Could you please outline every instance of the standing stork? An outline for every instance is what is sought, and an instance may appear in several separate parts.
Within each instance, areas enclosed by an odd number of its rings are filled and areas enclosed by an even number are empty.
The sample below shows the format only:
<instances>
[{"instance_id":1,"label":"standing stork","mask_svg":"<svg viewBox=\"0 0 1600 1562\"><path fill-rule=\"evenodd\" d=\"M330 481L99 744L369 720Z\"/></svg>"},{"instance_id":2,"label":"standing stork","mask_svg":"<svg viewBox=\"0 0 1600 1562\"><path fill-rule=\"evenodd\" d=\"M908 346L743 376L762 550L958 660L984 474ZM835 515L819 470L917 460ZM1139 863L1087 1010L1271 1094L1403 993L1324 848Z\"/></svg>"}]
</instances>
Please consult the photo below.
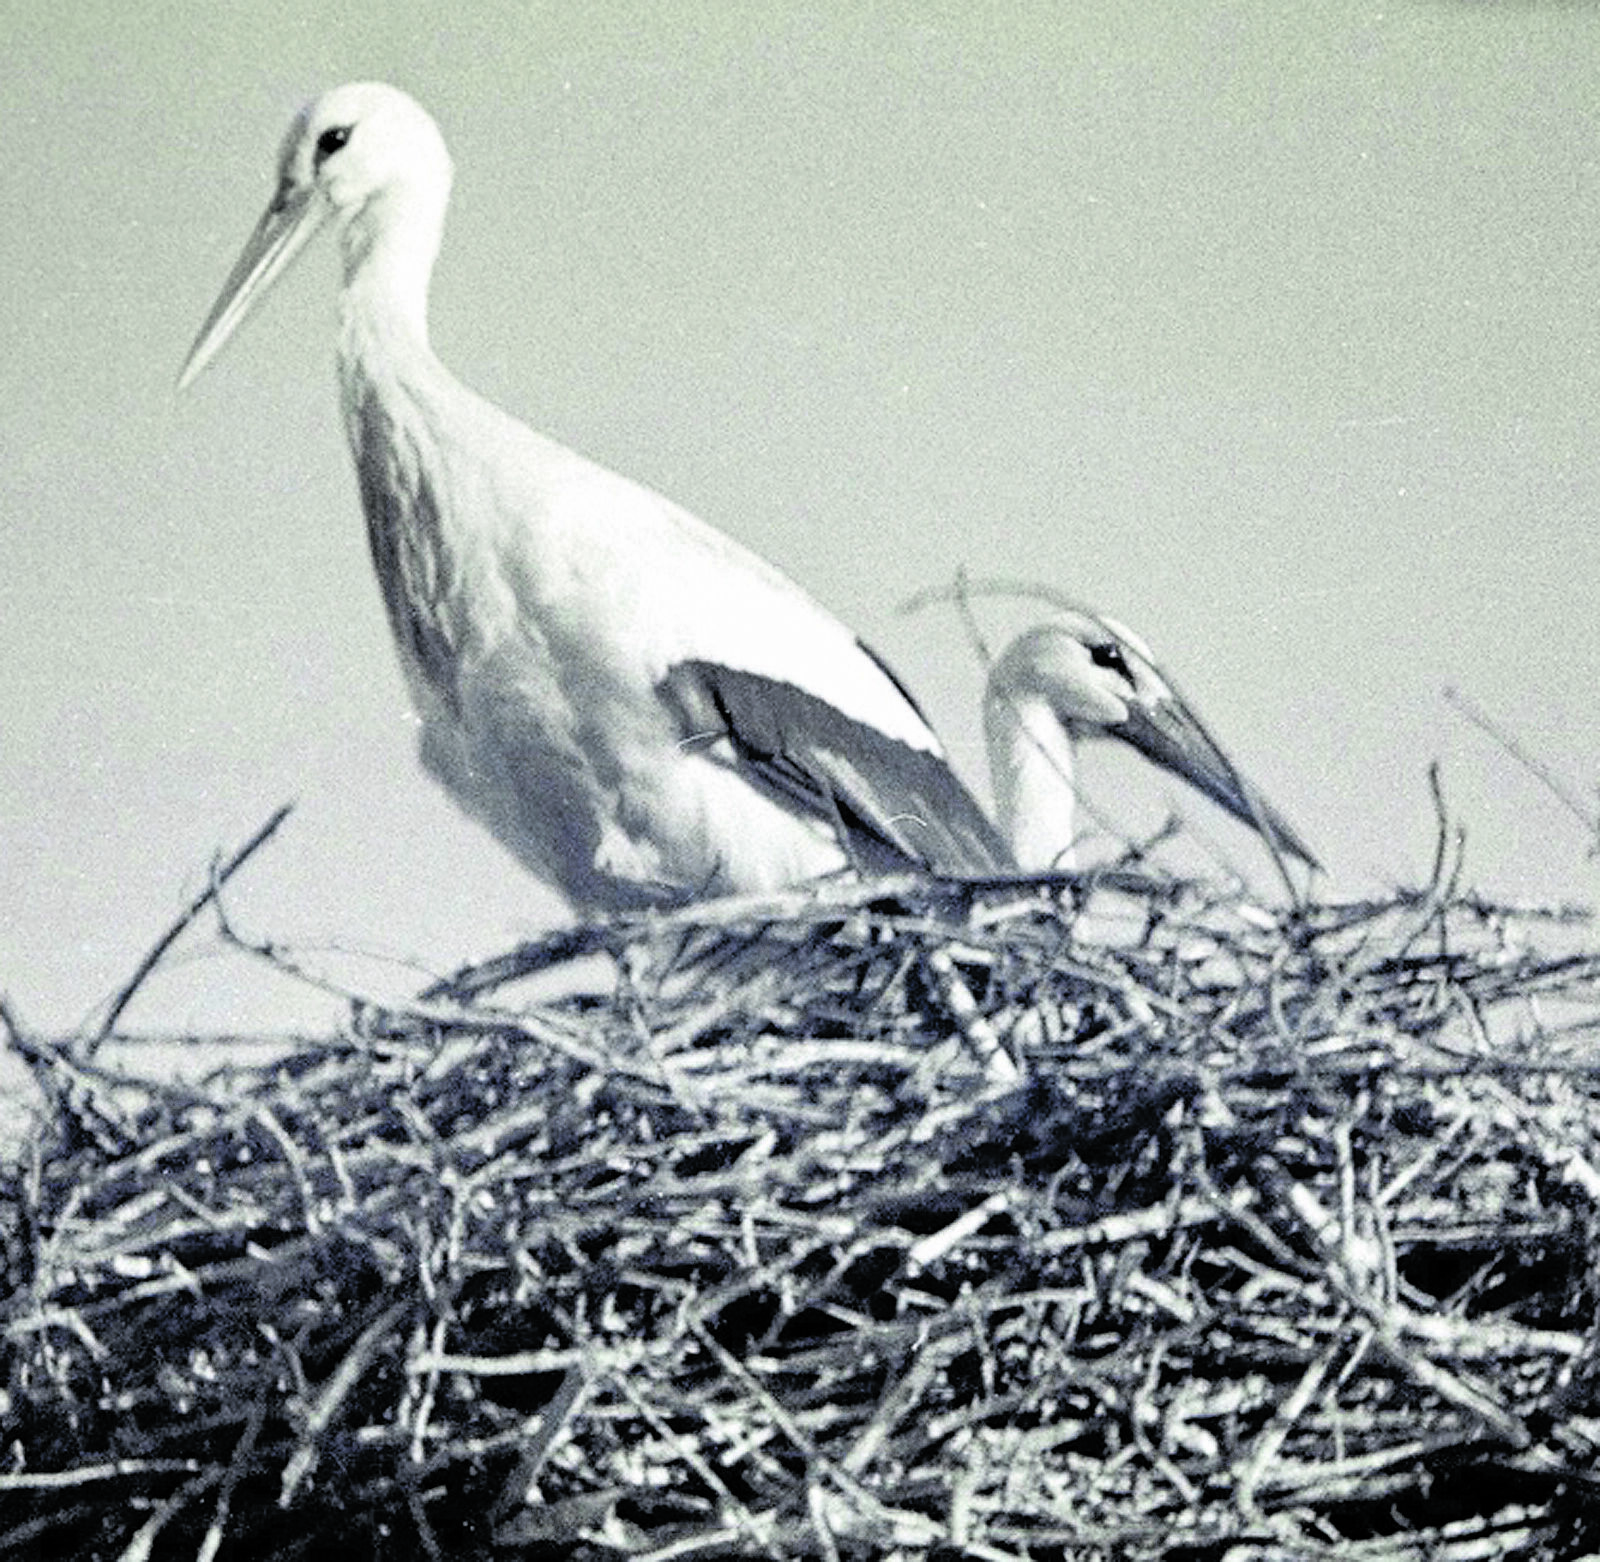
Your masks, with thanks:
<instances>
[{"instance_id":1,"label":"standing stork","mask_svg":"<svg viewBox=\"0 0 1600 1562\"><path fill-rule=\"evenodd\" d=\"M180 389L197 377L325 220L333 223L344 261L337 357L344 417L382 597L420 727L421 760L461 807L584 914L680 901L704 892L768 890L846 868L917 865L949 875L986 875L1012 866L1003 838L947 765L936 737L901 683L850 631L775 568L665 499L540 435L461 385L429 348L426 301L451 187L452 164L435 122L410 96L386 84L356 83L330 90L295 117L281 148L276 191L196 338L180 376Z\"/></svg>"},{"instance_id":2,"label":"standing stork","mask_svg":"<svg viewBox=\"0 0 1600 1562\"><path fill-rule=\"evenodd\" d=\"M1295 831L1247 784L1195 714L1161 674L1144 642L1126 628L1091 613L1062 609L1052 619L1024 631L998 656L988 675L984 699L984 726L998 817L1018 865L1027 872L1071 867L1074 832L1074 758L1077 739L1103 737L1121 740L1158 765L1178 775L1285 852L1316 868L1320 864Z\"/></svg>"}]
</instances>

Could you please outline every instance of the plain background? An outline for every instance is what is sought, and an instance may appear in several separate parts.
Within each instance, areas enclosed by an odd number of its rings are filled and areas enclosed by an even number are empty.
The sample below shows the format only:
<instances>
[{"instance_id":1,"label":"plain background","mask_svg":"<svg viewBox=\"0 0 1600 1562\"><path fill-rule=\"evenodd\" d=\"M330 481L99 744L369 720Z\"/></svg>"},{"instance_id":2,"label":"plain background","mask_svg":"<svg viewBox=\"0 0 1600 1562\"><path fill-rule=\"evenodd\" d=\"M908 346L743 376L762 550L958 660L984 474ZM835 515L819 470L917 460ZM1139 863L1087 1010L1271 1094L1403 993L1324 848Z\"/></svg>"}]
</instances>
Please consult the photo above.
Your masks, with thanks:
<instances>
[{"instance_id":1,"label":"plain background","mask_svg":"<svg viewBox=\"0 0 1600 1562\"><path fill-rule=\"evenodd\" d=\"M978 658L950 608L901 615L902 600L957 570L1028 578L1087 599L1140 629L1248 772L1325 855L1332 895L1420 882L1434 854L1431 760L1468 835L1468 879L1508 897L1592 900L1597 876L1584 826L1443 697L1456 686L1593 805L1600 640L1595 625L1600 456L1595 439L1600 7L1546 4L1283 4L1281 0L741 4L739 0L460 5L12 4L0 61L5 211L0 227L0 987L24 1022L59 1030L93 1013L228 848L289 797L299 811L228 897L241 927L359 990L390 993L552 924L562 909L426 782L372 578L331 375L336 258L319 243L190 393L174 396L176 368L270 190L277 142L299 103L345 78L391 79L435 113L457 159L456 195L434 293L435 346L461 377L563 441L665 492L778 562L885 652L930 709L963 773L982 791ZM320 1024L336 1005L192 934L126 1016L153 1031ZM1249 838L1176 789L1111 763L1091 774L1100 813L1134 833L1181 806L1205 851L1274 889Z\"/></svg>"}]
</instances>

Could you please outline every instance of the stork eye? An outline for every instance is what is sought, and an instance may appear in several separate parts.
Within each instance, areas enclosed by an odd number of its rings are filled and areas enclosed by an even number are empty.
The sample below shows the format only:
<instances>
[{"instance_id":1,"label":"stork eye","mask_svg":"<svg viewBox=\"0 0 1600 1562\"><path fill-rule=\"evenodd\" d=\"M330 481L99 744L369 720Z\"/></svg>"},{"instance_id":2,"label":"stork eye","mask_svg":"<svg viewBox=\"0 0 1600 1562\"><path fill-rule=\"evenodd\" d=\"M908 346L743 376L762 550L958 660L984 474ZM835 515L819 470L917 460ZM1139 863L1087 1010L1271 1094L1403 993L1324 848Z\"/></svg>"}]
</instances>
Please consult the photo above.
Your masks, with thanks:
<instances>
[{"instance_id":1,"label":"stork eye","mask_svg":"<svg viewBox=\"0 0 1600 1562\"><path fill-rule=\"evenodd\" d=\"M1106 668L1118 674L1131 684L1132 676L1121 646L1112 640L1090 646L1089 650L1090 658L1093 664Z\"/></svg>"},{"instance_id":2,"label":"stork eye","mask_svg":"<svg viewBox=\"0 0 1600 1562\"><path fill-rule=\"evenodd\" d=\"M335 126L326 130L316 139L315 164L320 167L323 162L346 145L351 133L351 126Z\"/></svg>"}]
</instances>

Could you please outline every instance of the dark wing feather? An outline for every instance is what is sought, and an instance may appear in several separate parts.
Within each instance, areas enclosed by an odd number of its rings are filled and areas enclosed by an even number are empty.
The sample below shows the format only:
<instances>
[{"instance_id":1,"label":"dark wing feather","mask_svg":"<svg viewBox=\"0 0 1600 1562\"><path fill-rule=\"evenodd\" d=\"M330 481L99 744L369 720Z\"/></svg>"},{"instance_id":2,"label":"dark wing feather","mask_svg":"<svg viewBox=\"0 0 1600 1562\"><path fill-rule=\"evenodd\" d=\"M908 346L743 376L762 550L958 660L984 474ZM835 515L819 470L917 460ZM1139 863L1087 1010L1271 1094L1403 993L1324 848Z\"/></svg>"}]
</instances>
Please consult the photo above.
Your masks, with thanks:
<instances>
[{"instance_id":1,"label":"dark wing feather","mask_svg":"<svg viewBox=\"0 0 1600 1562\"><path fill-rule=\"evenodd\" d=\"M727 736L739 767L791 807L827 819L860 865L871 869L918 865L949 876L984 876L1014 871L1011 855L995 826L942 757L895 740L792 684L700 659L676 664L659 686L663 699L679 718L684 737Z\"/></svg>"}]
</instances>

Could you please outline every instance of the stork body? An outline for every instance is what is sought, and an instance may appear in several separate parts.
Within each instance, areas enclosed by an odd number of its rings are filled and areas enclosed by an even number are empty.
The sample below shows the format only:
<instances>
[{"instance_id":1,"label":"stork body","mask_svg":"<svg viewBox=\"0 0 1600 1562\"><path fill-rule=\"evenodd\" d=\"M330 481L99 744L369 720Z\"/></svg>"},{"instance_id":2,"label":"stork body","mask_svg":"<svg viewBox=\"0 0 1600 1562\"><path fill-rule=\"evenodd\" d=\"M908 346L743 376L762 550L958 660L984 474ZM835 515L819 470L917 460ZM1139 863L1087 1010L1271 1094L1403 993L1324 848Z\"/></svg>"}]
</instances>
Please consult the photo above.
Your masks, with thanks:
<instances>
[{"instance_id":1,"label":"stork body","mask_svg":"<svg viewBox=\"0 0 1600 1562\"><path fill-rule=\"evenodd\" d=\"M1106 738L1124 741L1160 767L1173 772L1282 849L1315 868L1317 860L1292 828L1255 793L1157 667L1146 645L1130 631L1093 613L1064 611L1014 639L992 665L985 689L984 724L998 817L1018 865L1027 871L1072 868L1075 816L1075 746L1079 739Z\"/></svg>"},{"instance_id":2,"label":"stork body","mask_svg":"<svg viewBox=\"0 0 1600 1562\"><path fill-rule=\"evenodd\" d=\"M337 357L344 415L383 600L420 727L423 764L464 809L584 913L671 902L704 892L772 889L852 866L917 865L952 875L1004 871L1010 857L998 833L947 765L935 736L904 689L850 631L777 570L665 499L545 438L458 383L429 348L426 298L450 189L451 162L432 119L404 93L375 83L338 87L300 113L282 146L278 188L193 346L180 383L196 376L325 218L336 224L345 269Z\"/></svg>"}]
</instances>

